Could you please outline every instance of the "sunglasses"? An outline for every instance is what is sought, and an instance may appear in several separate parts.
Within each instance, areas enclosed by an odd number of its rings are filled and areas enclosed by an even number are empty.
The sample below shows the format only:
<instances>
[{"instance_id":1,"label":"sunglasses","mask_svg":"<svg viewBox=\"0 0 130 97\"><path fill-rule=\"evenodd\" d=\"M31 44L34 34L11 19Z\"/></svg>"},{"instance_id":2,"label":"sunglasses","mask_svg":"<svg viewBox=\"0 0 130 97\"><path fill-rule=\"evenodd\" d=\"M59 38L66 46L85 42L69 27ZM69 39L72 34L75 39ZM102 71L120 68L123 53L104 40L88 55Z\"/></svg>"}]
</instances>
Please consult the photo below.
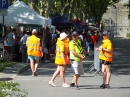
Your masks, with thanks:
<instances>
[{"instance_id":1,"label":"sunglasses","mask_svg":"<svg viewBox=\"0 0 130 97\"><path fill-rule=\"evenodd\" d=\"M105 34L103 34L103 36L108 36Z\"/></svg>"}]
</instances>

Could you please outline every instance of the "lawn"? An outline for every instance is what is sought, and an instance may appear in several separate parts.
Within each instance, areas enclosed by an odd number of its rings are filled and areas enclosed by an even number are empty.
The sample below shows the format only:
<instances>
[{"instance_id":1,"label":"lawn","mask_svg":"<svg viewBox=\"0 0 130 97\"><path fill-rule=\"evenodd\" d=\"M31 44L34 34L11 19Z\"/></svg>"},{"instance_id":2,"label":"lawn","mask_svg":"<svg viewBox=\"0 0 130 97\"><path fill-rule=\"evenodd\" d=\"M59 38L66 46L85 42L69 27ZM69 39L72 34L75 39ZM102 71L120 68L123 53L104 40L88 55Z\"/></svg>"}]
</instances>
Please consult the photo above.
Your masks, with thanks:
<instances>
[{"instance_id":1,"label":"lawn","mask_svg":"<svg viewBox=\"0 0 130 97\"><path fill-rule=\"evenodd\" d=\"M16 64L16 62L10 62L5 60L1 60L0 58L0 72L2 72L3 71L5 67L10 67Z\"/></svg>"}]
</instances>

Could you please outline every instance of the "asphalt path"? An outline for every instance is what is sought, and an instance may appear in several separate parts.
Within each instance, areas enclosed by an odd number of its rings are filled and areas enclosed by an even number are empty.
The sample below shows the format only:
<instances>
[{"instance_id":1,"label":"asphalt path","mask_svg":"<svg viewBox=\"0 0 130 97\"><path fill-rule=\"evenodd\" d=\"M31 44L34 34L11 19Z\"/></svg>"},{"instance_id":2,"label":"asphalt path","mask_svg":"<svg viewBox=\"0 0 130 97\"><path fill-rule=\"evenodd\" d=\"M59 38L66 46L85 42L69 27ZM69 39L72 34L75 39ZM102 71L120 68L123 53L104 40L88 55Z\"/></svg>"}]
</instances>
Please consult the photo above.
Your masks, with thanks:
<instances>
[{"instance_id":1,"label":"asphalt path","mask_svg":"<svg viewBox=\"0 0 130 97\"><path fill-rule=\"evenodd\" d=\"M55 83L58 86L56 87L51 87L48 83L52 76L52 75L56 69L56 65L52 62L47 64L42 62L39 66L38 71L37 69L38 76L36 77L32 77L31 74L31 70L29 69L24 72L21 74L17 75L17 77L15 77L14 82L16 82L20 83L20 88L23 89L28 92L28 93L27 97L130 97L130 39L126 38L115 38L113 43L114 51L114 55L113 62L111 67L112 73L111 83L110 84L111 88L109 89L100 89L99 87L102 83L102 75L96 73L93 77L92 75L94 74L95 70L94 70L90 73L88 68L93 62L93 56L87 56L85 60L83 62L84 66L85 74L79 78L79 84L80 90L76 90L75 88L63 88L62 85L61 80L59 76L56 78ZM65 75L66 82L69 84L69 83L72 79L73 74L69 65L67 68Z\"/></svg>"}]
</instances>

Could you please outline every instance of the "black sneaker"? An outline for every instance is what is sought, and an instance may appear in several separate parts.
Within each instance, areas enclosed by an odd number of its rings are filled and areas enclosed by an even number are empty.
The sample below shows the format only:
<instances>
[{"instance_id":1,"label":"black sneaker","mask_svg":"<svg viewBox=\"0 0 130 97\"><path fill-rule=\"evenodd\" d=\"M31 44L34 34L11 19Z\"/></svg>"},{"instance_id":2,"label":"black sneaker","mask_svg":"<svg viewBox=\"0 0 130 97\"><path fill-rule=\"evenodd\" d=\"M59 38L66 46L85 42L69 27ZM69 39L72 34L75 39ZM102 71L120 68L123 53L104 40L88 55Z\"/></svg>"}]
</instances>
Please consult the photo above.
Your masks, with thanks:
<instances>
[{"instance_id":1,"label":"black sneaker","mask_svg":"<svg viewBox=\"0 0 130 97\"><path fill-rule=\"evenodd\" d=\"M34 72L34 76L38 76L36 72Z\"/></svg>"},{"instance_id":2,"label":"black sneaker","mask_svg":"<svg viewBox=\"0 0 130 97\"><path fill-rule=\"evenodd\" d=\"M105 88L105 84L103 84L99 87L101 88Z\"/></svg>"},{"instance_id":3,"label":"black sneaker","mask_svg":"<svg viewBox=\"0 0 130 97\"><path fill-rule=\"evenodd\" d=\"M73 87L75 86L75 84L71 82L70 81L70 86Z\"/></svg>"},{"instance_id":4,"label":"black sneaker","mask_svg":"<svg viewBox=\"0 0 130 97\"><path fill-rule=\"evenodd\" d=\"M110 87L108 83L107 85L106 83L105 88L109 89Z\"/></svg>"},{"instance_id":5,"label":"black sneaker","mask_svg":"<svg viewBox=\"0 0 130 97\"><path fill-rule=\"evenodd\" d=\"M78 91L79 90L81 89L77 86L79 85L75 85L75 87Z\"/></svg>"}]
</instances>

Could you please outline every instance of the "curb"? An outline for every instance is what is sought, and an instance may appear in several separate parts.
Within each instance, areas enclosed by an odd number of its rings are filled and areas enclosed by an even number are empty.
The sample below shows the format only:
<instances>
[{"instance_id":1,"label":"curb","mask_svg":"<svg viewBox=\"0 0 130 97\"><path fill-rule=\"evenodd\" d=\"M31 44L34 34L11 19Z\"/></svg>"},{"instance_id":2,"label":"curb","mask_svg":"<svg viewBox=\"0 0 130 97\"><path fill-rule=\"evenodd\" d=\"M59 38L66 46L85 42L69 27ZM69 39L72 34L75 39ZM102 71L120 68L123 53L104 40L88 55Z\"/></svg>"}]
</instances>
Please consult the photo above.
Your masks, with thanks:
<instances>
[{"instance_id":1,"label":"curb","mask_svg":"<svg viewBox=\"0 0 130 97\"><path fill-rule=\"evenodd\" d=\"M12 80L19 74L25 71L30 68L30 67L29 63L17 63L13 66L11 67L7 67L3 70L4 71L0 73L1 77L0 75L0 81L5 81Z\"/></svg>"}]
</instances>

